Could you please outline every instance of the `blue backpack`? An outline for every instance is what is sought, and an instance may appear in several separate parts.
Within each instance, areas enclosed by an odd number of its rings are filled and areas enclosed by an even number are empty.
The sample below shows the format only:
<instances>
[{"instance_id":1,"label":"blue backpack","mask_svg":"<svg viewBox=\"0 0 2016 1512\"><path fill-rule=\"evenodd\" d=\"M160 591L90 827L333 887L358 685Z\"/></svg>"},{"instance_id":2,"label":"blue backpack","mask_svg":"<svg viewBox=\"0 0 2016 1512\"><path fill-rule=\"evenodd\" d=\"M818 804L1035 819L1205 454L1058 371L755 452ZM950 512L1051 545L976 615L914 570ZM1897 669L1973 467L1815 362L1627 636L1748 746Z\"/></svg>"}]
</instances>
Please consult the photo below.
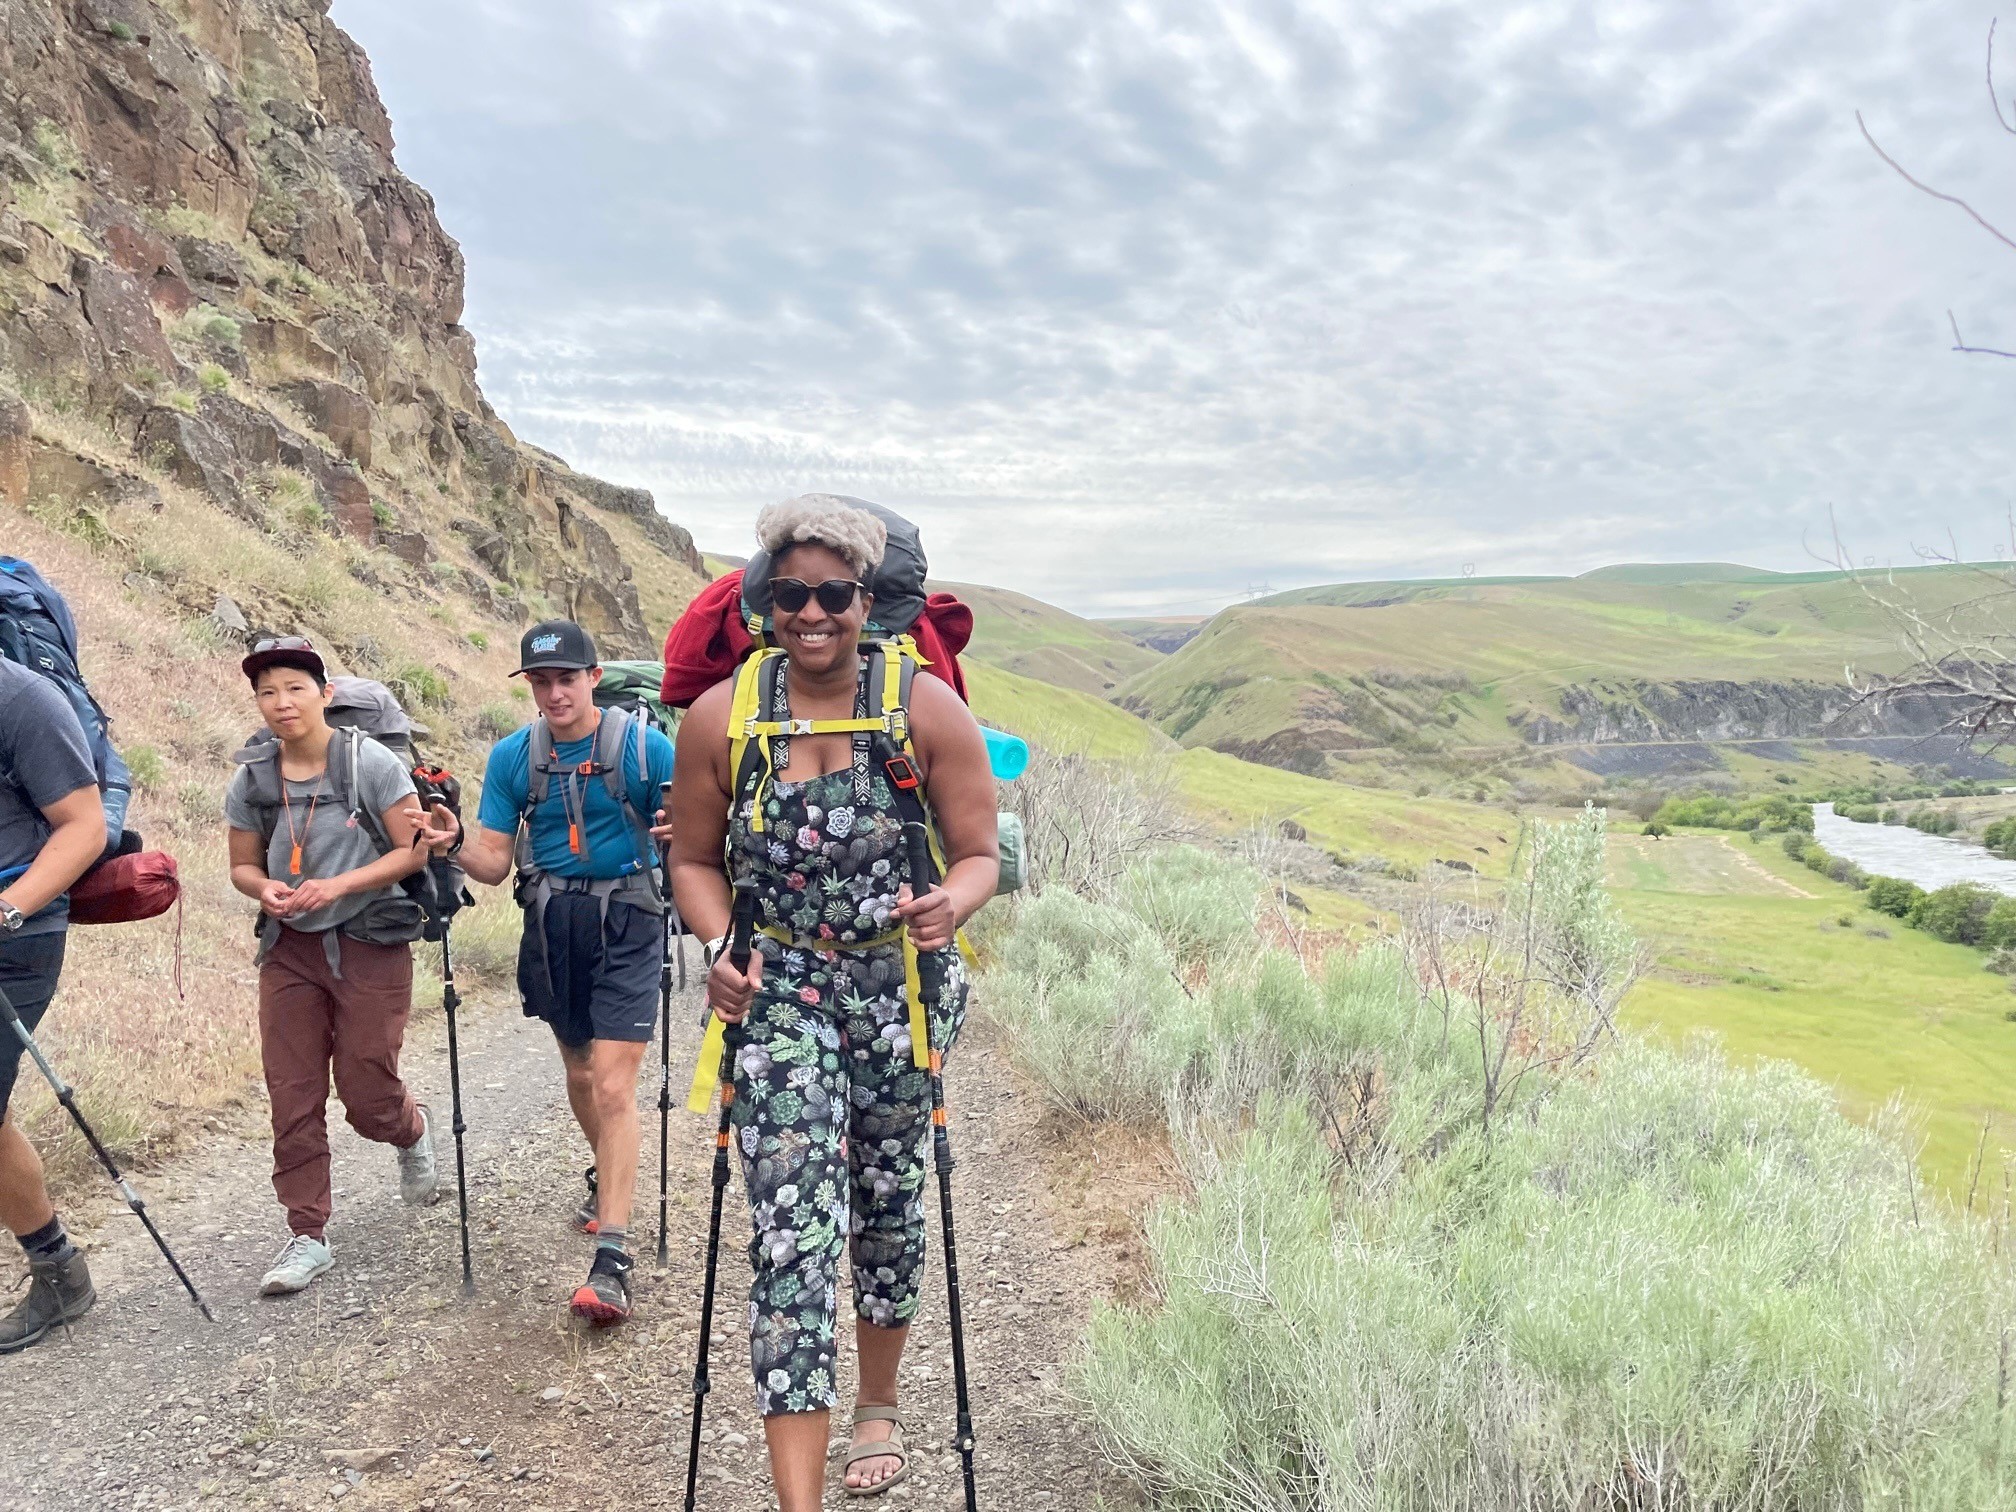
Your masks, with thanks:
<instances>
[{"instance_id":1,"label":"blue backpack","mask_svg":"<svg viewBox=\"0 0 2016 1512\"><path fill-rule=\"evenodd\" d=\"M79 670L75 621L63 597L27 561L0 554L0 656L38 672L61 689L75 711L92 751L107 824L108 853L118 848L123 838L132 785L131 773L110 740L110 720L91 693Z\"/></svg>"}]
</instances>

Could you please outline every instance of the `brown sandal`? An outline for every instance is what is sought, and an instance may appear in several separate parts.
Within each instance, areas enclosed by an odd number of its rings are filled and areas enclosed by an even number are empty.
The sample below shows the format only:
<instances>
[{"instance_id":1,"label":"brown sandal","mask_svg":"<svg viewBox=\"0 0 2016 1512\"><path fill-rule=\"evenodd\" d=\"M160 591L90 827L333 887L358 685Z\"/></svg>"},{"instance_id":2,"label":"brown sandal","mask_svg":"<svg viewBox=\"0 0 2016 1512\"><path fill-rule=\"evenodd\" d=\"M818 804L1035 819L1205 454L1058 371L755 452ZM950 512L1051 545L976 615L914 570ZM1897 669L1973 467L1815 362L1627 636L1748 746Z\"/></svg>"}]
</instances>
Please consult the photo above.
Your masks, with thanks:
<instances>
[{"instance_id":1,"label":"brown sandal","mask_svg":"<svg viewBox=\"0 0 2016 1512\"><path fill-rule=\"evenodd\" d=\"M842 1466L842 1488L849 1497L865 1497L883 1494L904 1479L908 1472L907 1452L903 1443L901 1419L897 1408L877 1405L856 1406L852 1421L857 1428L863 1422L889 1422L892 1426L888 1439L858 1444L849 1449ZM858 1463L877 1458L896 1458L900 1464L896 1471L872 1486L847 1486L844 1481L844 1475Z\"/></svg>"}]
</instances>

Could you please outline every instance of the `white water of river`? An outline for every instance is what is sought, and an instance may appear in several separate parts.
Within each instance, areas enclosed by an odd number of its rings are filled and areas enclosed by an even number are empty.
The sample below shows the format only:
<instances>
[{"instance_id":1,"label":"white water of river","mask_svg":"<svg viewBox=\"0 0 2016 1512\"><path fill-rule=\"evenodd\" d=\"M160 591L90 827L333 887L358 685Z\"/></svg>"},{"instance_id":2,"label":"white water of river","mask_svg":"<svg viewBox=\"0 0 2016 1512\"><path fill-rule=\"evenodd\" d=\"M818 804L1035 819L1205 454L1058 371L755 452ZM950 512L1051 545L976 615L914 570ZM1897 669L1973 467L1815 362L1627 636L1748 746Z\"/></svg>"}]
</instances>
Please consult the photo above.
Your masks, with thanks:
<instances>
[{"instance_id":1,"label":"white water of river","mask_svg":"<svg viewBox=\"0 0 2016 1512\"><path fill-rule=\"evenodd\" d=\"M1959 882L1975 882L2005 894L2016 897L2016 862L1999 859L1977 845L1943 836L1930 835L1903 825L1863 824L1840 817L1825 803L1813 805L1816 842L1830 854L1848 860L1873 874L1904 879L1928 890Z\"/></svg>"}]
</instances>

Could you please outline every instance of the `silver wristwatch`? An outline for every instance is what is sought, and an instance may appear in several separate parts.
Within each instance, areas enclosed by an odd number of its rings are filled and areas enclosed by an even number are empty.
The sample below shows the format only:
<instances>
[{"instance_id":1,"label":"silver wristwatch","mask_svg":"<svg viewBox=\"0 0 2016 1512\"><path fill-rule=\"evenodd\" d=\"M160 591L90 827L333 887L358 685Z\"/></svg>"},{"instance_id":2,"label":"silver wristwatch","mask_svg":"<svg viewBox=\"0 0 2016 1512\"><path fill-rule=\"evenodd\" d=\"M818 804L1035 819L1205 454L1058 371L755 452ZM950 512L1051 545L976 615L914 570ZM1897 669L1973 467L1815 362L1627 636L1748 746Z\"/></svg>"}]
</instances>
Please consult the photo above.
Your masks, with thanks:
<instances>
[{"instance_id":1,"label":"silver wristwatch","mask_svg":"<svg viewBox=\"0 0 2016 1512\"><path fill-rule=\"evenodd\" d=\"M0 932L12 933L22 929L26 918L16 906L0 899Z\"/></svg>"}]
</instances>

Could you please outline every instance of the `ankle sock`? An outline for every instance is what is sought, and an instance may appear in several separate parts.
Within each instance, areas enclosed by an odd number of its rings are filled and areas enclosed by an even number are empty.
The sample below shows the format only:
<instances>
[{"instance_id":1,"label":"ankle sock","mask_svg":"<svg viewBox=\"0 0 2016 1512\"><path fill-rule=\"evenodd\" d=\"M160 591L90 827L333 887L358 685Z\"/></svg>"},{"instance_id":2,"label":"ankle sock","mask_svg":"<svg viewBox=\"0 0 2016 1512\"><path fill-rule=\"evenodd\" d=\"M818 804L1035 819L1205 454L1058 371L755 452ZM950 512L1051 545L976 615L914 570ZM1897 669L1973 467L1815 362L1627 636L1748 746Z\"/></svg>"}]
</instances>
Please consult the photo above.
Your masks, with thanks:
<instances>
[{"instance_id":1,"label":"ankle sock","mask_svg":"<svg viewBox=\"0 0 2016 1512\"><path fill-rule=\"evenodd\" d=\"M53 1217L48 1223L30 1234L19 1236L19 1241L30 1261L45 1261L64 1258L71 1248L68 1237L59 1217Z\"/></svg>"},{"instance_id":2,"label":"ankle sock","mask_svg":"<svg viewBox=\"0 0 2016 1512\"><path fill-rule=\"evenodd\" d=\"M602 1225L598 1231L598 1249L611 1249L623 1254L628 1254L628 1238L627 1229Z\"/></svg>"}]
</instances>

